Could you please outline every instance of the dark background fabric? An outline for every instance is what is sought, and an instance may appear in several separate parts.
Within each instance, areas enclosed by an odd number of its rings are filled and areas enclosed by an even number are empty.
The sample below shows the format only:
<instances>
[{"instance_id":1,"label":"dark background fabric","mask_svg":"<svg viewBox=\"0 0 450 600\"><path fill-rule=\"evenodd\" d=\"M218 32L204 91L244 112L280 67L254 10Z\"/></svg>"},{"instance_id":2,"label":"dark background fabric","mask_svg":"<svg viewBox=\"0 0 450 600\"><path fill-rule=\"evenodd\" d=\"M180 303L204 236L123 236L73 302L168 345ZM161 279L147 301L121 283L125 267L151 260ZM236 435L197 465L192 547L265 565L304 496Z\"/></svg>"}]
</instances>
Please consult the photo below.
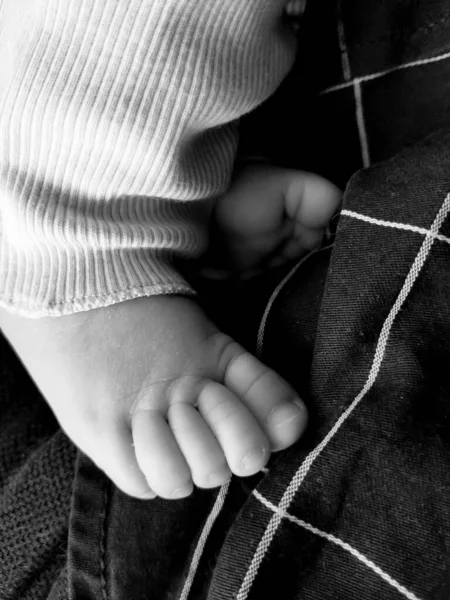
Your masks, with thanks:
<instances>
[{"instance_id":1,"label":"dark background fabric","mask_svg":"<svg viewBox=\"0 0 450 600\"><path fill-rule=\"evenodd\" d=\"M32 600L47 597L65 564L67 548L67 524L72 492L76 450L59 428L51 413L7 344L0 335L0 598Z\"/></svg>"},{"instance_id":2,"label":"dark background fabric","mask_svg":"<svg viewBox=\"0 0 450 600\"><path fill-rule=\"evenodd\" d=\"M189 596L190 600L273 597L305 600L392 599L448 600L450 591L450 244L436 239L390 331L385 353L375 383L313 464L283 516L250 584L244 587L263 536L288 486L310 452L321 442L366 383L383 326L426 237L413 227L428 231L450 190L450 57L450 5L444 0L310 0L299 29L300 49L296 67L277 95L243 123L242 154L264 154L278 164L317 171L346 187L344 208L331 249L311 256L284 284L272 305L264 332L263 359L293 383L307 402L311 418L307 433L293 448L273 456L267 472L246 480L233 478L223 506L206 541ZM0 404L0 599L100 600L179 599L204 525L218 492L197 491L186 501L135 501L118 492L95 467L67 441L6 344L2 341ZM236 282L209 290L206 307L224 327L254 351L259 323L271 293L288 272L288 267L247 283ZM439 233L450 239L450 220L446 218ZM364 166L362 146L365 142L369 159ZM351 217L347 210L379 223Z\"/></svg>"}]
</instances>

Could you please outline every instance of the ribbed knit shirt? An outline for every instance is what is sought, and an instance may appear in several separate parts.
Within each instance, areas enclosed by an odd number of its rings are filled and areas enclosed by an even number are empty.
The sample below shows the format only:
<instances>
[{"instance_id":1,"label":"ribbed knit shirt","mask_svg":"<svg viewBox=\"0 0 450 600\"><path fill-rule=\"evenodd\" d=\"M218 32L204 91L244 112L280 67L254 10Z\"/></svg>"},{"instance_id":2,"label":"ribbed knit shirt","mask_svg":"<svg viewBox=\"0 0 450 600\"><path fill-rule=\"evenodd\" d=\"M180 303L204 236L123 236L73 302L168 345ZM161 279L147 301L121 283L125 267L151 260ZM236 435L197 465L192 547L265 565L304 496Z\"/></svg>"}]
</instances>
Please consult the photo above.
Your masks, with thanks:
<instances>
[{"instance_id":1,"label":"ribbed knit shirt","mask_svg":"<svg viewBox=\"0 0 450 600\"><path fill-rule=\"evenodd\" d=\"M238 119L272 94L292 65L296 46L281 22L285 0L0 0L0 305L30 317L64 315L146 295L193 292L188 284L172 265L174 257L194 257L206 247L206 216L211 202L228 189L238 142Z\"/></svg>"}]
</instances>

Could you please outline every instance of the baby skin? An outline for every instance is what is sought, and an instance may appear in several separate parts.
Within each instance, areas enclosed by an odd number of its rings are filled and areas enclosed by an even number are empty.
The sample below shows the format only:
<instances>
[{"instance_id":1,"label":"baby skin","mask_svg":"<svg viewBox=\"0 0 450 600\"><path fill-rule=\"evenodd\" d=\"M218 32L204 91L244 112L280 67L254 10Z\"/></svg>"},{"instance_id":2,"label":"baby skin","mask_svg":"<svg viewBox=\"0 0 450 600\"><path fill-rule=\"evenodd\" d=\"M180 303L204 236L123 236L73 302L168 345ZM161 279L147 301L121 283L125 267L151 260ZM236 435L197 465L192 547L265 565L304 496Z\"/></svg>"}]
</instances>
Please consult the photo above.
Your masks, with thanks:
<instances>
[{"instance_id":1,"label":"baby skin","mask_svg":"<svg viewBox=\"0 0 450 600\"><path fill-rule=\"evenodd\" d=\"M263 468L272 452L286 448L298 440L307 424L307 410L290 385L214 325L192 298L179 296L151 296L128 301L107 307L56 318L28 319L1 310L0 325L44 395L62 427L78 447L94 461L124 493L143 499L159 497L170 499L187 497L194 487L211 488L225 483L233 472L236 476L250 476ZM251 167L239 175L228 193L218 201L215 214L216 223L234 268L246 270L274 260L293 259L320 245L327 224L340 203L340 193L335 186L318 176L303 172L264 167Z\"/></svg>"}]
</instances>

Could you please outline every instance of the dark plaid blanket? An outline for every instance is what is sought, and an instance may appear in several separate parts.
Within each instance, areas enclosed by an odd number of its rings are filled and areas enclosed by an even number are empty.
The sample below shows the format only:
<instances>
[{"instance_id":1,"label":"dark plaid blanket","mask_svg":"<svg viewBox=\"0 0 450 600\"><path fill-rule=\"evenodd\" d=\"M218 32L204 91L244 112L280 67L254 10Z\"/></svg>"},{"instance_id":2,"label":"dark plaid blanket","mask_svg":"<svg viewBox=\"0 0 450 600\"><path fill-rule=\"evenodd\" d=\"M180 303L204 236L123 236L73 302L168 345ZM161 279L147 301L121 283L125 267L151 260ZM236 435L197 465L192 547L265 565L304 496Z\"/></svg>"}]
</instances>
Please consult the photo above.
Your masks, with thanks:
<instances>
[{"instance_id":1,"label":"dark plaid blanket","mask_svg":"<svg viewBox=\"0 0 450 600\"><path fill-rule=\"evenodd\" d=\"M274 456L263 474L244 480L235 479L218 491L198 491L187 500L140 502L122 495L82 454L77 457L40 402L17 365L5 346L2 351L0 494L0 600L44 599L101 600L253 600L263 598L315 600L448 600L450 596L450 5L446 0L310 0L300 28L301 47L297 67L276 97L246 122L242 142L243 152L262 151L281 164L315 170L346 186L344 204L331 245L289 269L212 295L211 307L221 303L217 318L296 386L306 400L312 418L307 433L296 446Z\"/></svg>"}]
</instances>

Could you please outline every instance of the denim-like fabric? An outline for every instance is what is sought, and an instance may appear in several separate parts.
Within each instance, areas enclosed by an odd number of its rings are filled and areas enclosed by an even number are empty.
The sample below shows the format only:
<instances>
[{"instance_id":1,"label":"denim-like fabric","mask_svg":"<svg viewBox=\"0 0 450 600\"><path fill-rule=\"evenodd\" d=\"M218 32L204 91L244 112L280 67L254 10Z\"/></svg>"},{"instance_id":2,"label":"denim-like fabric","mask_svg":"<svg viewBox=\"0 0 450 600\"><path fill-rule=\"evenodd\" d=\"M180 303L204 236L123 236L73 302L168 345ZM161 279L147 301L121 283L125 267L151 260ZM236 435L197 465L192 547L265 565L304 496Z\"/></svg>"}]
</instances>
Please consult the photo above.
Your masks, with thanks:
<instances>
[{"instance_id":1,"label":"denim-like fabric","mask_svg":"<svg viewBox=\"0 0 450 600\"><path fill-rule=\"evenodd\" d=\"M349 544L419 598L445 599L450 596L450 338L450 247L446 241L436 241L390 332L384 358L375 383L311 468L289 509L290 514ZM309 391L305 391L312 418L308 435L283 458L278 471L269 474L286 483L309 451L320 443L366 383L382 329L424 239L424 234L373 224L342 216L322 302L312 361ZM250 596L281 593L284 598L400 598L399 591L342 547L285 519L275 538ZM450 189L450 180L445 164L449 157L450 134L444 134L403 153L400 157L355 176L347 189L344 208L374 218L410 224L428 229ZM301 356L306 343L301 329L293 319L277 327L279 306L267 331L265 360L282 369L277 348L288 335L292 354ZM260 493L277 505L280 496L266 479ZM303 301L300 274L290 282L290 294ZM294 382L297 375L292 363L284 372ZM440 233L450 235L450 221L447 217Z\"/></svg>"},{"instance_id":2,"label":"denim-like fabric","mask_svg":"<svg viewBox=\"0 0 450 600\"><path fill-rule=\"evenodd\" d=\"M450 596L450 281L448 274L450 263L450 221L447 216L440 230L443 240L435 240L410 292L392 325L381 366L373 386L314 463L296 493L271 542L248 593L248 598L395 599L402 597L445 600ZM223 600L237 597L250 570L265 532L277 506L308 453L321 442L367 381L381 332L426 236L421 232L369 223L342 215L330 263L318 320L307 307L314 294L313 284L303 285L307 273L323 274L329 253L316 254L297 272L275 302L267 324L263 359L280 369L295 385L301 372L309 370L308 384L302 390L312 416L308 433L296 446L273 458L267 474L251 480L233 481L223 508L209 536L189 598ZM72 598L179 598L202 529L216 493L200 491L184 502L137 502L109 489L85 459L80 459L74 498L87 502L76 506L72 519ZM429 229L450 188L450 177L446 165L450 157L450 133L442 133L408 150L393 160L355 175L347 189L344 208L377 219Z\"/></svg>"}]
</instances>

